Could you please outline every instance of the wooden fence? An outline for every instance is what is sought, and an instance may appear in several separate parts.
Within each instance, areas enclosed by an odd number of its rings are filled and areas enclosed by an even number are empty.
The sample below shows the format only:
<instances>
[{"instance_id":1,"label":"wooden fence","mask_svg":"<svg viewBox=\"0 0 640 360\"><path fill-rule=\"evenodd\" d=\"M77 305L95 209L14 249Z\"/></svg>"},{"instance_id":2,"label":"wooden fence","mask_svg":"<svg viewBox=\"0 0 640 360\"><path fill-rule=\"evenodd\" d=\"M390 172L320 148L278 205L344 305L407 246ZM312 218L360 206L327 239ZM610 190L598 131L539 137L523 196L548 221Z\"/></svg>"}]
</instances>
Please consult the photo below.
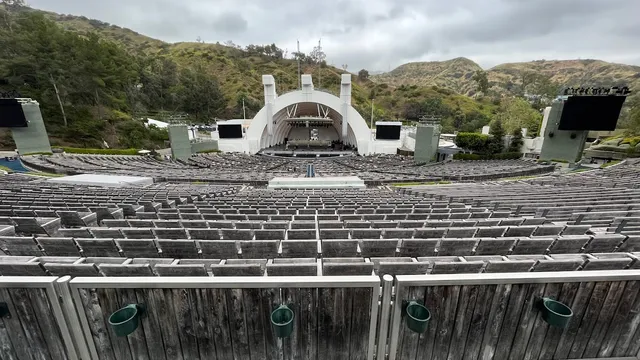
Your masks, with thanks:
<instances>
[{"instance_id":1,"label":"wooden fence","mask_svg":"<svg viewBox=\"0 0 640 360\"><path fill-rule=\"evenodd\" d=\"M378 301L380 294L380 280L377 276L291 277L285 281L281 278L214 277L208 278L129 278L125 281L115 278L74 278L69 284L87 346L82 352L89 353L91 359L168 359L319 359L373 359L378 316ZM143 304L147 310L138 329L127 337L116 337L108 323L110 314L129 303ZM282 304L287 304L294 310L294 330L290 337L277 338L270 323L270 312Z\"/></svg>"},{"instance_id":2,"label":"wooden fence","mask_svg":"<svg viewBox=\"0 0 640 360\"><path fill-rule=\"evenodd\" d=\"M77 277L0 277L0 360L77 359L87 360L158 359L269 359L286 360L301 359L372 360L421 359L640 359L640 270L539 273L460 274L383 277L382 285L378 276L254 277ZM146 310L137 329L128 336L116 336L108 321L112 313L128 304L141 304ZM555 299L570 306L574 315L565 329L552 327L544 321L536 304L544 297ZM424 334L408 330L403 308L407 301L418 301L430 310L431 318ZM270 312L282 304L288 305L295 313L293 331L289 337L278 338L270 322Z\"/></svg>"},{"instance_id":3,"label":"wooden fence","mask_svg":"<svg viewBox=\"0 0 640 360\"><path fill-rule=\"evenodd\" d=\"M76 353L68 327L58 300L55 284L56 278L50 277L0 277L0 359L4 360L25 359L77 359Z\"/></svg>"},{"instance_id":4,"label":"wooden fence","mask_svg":"<svg viewBox=\"0 0 640 360\"><path fill-rule=\"evenodd\" d=\"M393 307L389 345L389 360L474 359L534 359L637 358L640 354L640 271L591 271L583 272L431 275L421 276L396 276L396 300ZM571 307L574 315L565 329L550 326L543 320L537 304L541 298L553 298ZM426 306L431 311L431 318L426 332L419 334L408 329L403 312L403 303L414 300Z\"/></svg>"}]
</instances>

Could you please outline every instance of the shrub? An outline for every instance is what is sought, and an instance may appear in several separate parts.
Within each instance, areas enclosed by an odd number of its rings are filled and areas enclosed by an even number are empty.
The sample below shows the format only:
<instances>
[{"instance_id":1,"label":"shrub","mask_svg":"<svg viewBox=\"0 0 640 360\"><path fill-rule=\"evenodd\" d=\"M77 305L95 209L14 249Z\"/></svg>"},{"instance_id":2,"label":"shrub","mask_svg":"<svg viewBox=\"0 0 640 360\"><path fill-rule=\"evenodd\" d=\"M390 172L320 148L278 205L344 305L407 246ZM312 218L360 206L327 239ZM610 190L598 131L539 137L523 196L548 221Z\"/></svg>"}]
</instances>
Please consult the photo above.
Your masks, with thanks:
<instances>
[{"instance_id":1,"label":"shrub","mask_svg":"<svg viewBox=\"0 0 640 360\"><path fill-rule=\"evenodd\" d=\"M139 149L98 149L80 148L76 148L65 147L61 148L67 153L76 154L87 154L108 155L138 155Z\"/></svg>"},{"instance_id":2,"label":"shrub","mask_svg":"<svg viewBox=\"0 0 640 360\"><path fill-rule=\"evenodd\" d=\"M615 165L621 162L620 160L614 160L609 162L608 162L601 165L600 168L607 168L607 167Z\"/></svg>"},{"instance_id":3,"label":"shrub","mask_svg":"<svg viewBox=\"0 0 640 360\"><path fill-rule=\"evenodd\" d=\"M494 154L489 155L481 154L466 154L462 153L454 154L453 159L456 160L508 160L519 159L522 157L522 153L516 152L510 152L506 153Z\"/></svg>"},{"instance_id":4,"label":"shrub","mask_svg":"<svg viewBox=\"0 0 640 360\"><path fill-rule=\"evenodd\" d=\"M220 150L216 149L212 149L210 150L206 150L198 151L195 153L200 154L213 153L217 153L221 152Z\"/></svg>"},{"instance_id":5,"label":"shrub","mask_svg":"<svg viewBox=\"0 0 640 360\"><path fill-rule=\"evenodd\" d=\"M487 152L489 140L489 136L487 135L476 133L468 133L462 132L457 134L454 141L456 145L460 148L465 149L476 152Z\"/></svg>"}]
</instances>

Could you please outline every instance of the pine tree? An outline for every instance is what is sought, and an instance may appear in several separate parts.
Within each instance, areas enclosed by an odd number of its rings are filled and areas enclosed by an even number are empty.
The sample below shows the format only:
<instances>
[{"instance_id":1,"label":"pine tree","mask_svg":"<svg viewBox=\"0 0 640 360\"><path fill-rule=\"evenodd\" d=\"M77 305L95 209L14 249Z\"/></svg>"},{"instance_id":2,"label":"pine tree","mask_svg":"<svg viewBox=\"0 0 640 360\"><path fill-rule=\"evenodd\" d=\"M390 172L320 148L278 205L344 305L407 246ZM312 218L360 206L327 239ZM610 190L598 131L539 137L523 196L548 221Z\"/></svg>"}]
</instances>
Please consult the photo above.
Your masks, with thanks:
<instances>
[{"instance_id":1,"label":"pine tree","mask_svg":"<svg viewBox=\"0 0 640 360\"><path fill-rule=\"evenodd\" d=\"M498 154L502 152L504 148L503 140L504 134L504 130L500 119L496 119L490 126L490 132L491 138L488 145L488 149L490 154Z\"/></svg>"},{"instance_id":2,"label":"pine tree","mask_svg":"<svg viewBox=\"0 0 640 360\"><path fill-rule=\"evenodd\" d=\"M520 129L515 129L512 133L512 138L509 147L509 152L520 152L520 150L524 142L523 141L522 130Z\"/></svg>"}]
</instances>

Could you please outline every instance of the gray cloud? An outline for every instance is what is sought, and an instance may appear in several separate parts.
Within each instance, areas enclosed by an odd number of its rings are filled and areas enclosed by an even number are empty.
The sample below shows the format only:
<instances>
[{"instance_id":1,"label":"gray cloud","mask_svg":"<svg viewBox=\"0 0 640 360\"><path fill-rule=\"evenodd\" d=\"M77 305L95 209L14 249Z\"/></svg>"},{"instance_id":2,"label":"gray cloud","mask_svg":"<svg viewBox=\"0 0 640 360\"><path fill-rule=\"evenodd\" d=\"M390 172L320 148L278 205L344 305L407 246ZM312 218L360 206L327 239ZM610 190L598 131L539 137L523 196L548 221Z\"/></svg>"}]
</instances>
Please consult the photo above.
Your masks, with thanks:
<instances>
[{"instance_id":1,"label":"gray cloud","mask_svg":"<svg viewBox=\"0 0 640 360\"><path fill-rule=\"evenodd\" d=\"M460 56L468 57L487 68L501 63L539 59L561 59L592 58L640 65L640 28L636 19L640 11L640 1L632 0L344 0L283 0L276 2L260 0L183 0L178 2L166 0L120 0L100 1L78 0L29 0L33 7L63 13L82 15L132 29L143 34L170 42L193 41L199 36L207 42L232 40L239 45L275 43L292 53L299 38L303 52L310 52L321 37L328 62L339 66L346 63L351 69L387 70L405 62L444 60Z\"/></svg>"}]
</instances>

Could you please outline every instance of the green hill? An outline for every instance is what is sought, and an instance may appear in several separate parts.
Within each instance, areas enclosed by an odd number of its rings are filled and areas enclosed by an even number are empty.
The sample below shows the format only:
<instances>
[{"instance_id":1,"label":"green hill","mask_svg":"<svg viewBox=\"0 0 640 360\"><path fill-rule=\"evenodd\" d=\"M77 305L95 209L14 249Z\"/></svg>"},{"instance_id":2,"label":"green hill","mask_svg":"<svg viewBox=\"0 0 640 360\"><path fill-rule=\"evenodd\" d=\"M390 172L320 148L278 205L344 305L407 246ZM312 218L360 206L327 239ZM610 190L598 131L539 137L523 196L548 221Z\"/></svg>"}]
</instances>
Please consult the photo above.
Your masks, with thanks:
<instances>
[{"instance_id":1,"label":"green hill","mask_svg":"<svg viewBox=\"0 0 640 360\"><path fill-rule=\"evenodd\" d=\"M637 89L640 85L640 66L636 66L610 63L598 60L537 60L539 61L500 64L486 71L491 87L491 91L499 95L523 94L523 80L528 93L536 93L535 83L535 76L542 76L557 88L572 86L603 86L626 85ZM373 81L398 85L438 86L449 89L462 94L473 95L476 91L476 84L472 78L476 71L483 70L477 63L465 58L457 58L452 60L437 62L417 62L405 64L387 73L372 76Z\"/></svg>"},{"instance_id":2,"label":"green hill","mask_svg":"<svg viewBox=\"0 0 640 360\"><path fill-rule=\"evenodd\" d=\"M176 114L186 114L192 122L210 122L217 118L225 119L242 117L242 100L247 107L247 116L252 117L263 105L261 75L270 73L275 77L279 94L297 89L297 61L285 58L282 50L273 45L251 45L244 48L219 44L191 43L169 44L117 26L79 16L57 14L24 7L0 7L0 46L0 90L19 90L21 94L39 100L54 145L100 147L105 140L112 147L162 146L164 135L147 131L136 119L150 115L159 119ZM487 99L480 102L436 86L396 86L354 76L353 105L368 121L371 115L371 98L375 98L374 115L376 120L387 119L417 120L420 115L440 115L448 125L447 131L462 129L473 131L489 122L498 107ZM305 54L301 72L313 75L316 87L338 94L342 69L317 64ZM5 132L0 137L0 147L11 148L10 136ZM55 88L59 89L60 101L56 97Z\"/></svg>"}]
</instances>

